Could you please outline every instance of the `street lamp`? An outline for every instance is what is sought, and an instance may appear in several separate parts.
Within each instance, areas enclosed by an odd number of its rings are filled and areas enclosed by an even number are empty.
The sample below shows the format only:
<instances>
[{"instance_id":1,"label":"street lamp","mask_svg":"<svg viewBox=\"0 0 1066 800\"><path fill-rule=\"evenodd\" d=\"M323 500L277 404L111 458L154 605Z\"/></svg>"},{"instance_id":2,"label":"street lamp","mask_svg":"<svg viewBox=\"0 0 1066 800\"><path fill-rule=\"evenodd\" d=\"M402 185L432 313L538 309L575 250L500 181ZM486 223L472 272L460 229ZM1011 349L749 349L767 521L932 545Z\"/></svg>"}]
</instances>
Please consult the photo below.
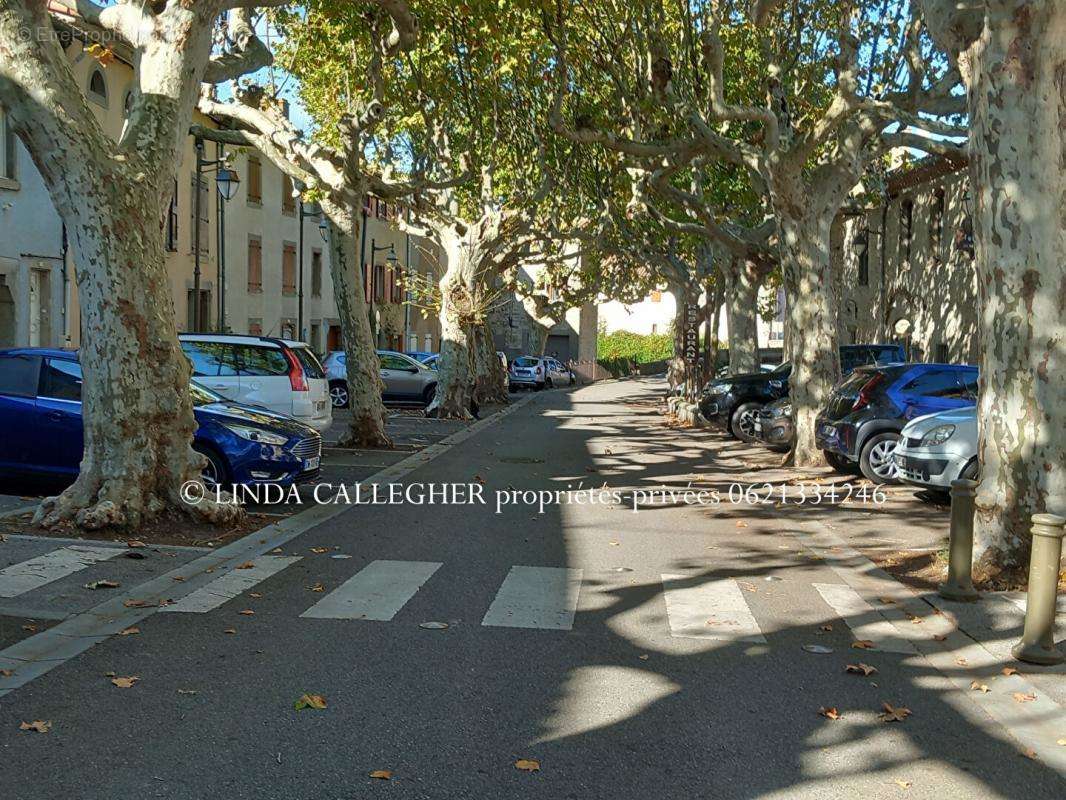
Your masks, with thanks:
<instances>
[{"instance_id":1,"label":"street lamp","mask_svg":"<svg viewBox=\"0 0 1066 800\"><path fill-rule=\"evenodd\" d=\"M389 255L385 259L393 268L398 261L395 251L394 243L387 246L377 246L374 238L371 238L371 271L370 281L372 289L370 293L369 318L371 323L372 331L376 340L378 334L377 327L375 323L374 310L374 293L373 288L376 269L375 270L376 252L388 251Z\"/></svg>"},{"instance_id":2,"label":"street lamp","mask_svg":"<svg viewBox=\"0 0 1066 800\"><path fill-rule=\"evenodd\" d=\"M194 227L193 236L194 264L193 289L194 293L193 312L193 332L200 332L202 327L201 310L201 275L200 258L201 254L200 227L201 206L200 175L212 169L216 169L216 186L220 196L226 201L230 200L235 194L240 181L236 171L226 166L224 157L209 162L204 159L204 139L196 138L195 142L197 183L194 194ZM221 292L224 277L221 272L221 256L219 262L219 283Z\"/></svg>"},{"instance_id":3,"label":"street lamp","mask_svg":"<svg viewBox=\"0 0 1066 800\"><path fill-rule=\"evenodd\" d=\"M316 217L320 219L318 229L323 241L326 240L328 229L324 214L317 203L310 204L305 212L305 205L301 197L299 204L299 234L298 279L299 283L298 292L298 325L299 337L302 341L305 337L304 332L304 219Z\"/></svg>"}]
</instances>

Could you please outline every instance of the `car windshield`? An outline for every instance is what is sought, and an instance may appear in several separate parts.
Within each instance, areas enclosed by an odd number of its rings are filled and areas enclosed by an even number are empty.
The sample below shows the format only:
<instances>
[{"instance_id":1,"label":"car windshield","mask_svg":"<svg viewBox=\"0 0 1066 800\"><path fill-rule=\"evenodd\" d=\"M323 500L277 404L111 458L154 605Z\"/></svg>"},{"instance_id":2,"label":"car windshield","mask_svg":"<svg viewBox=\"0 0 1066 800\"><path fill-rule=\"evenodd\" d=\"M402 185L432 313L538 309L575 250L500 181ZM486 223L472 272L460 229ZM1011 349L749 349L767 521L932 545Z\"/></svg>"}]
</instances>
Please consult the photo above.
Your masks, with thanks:
<instances>
[{"instance_id":1,"label":"car windshield","mask_svg":"<svg viewBox=\"0 0 1066 800\"><path fill-rule=\"evenodd\" d=\"M519 367L534 367L538 365L538 359L530 357L519 357L515 359L514 364Z\"/></svg>"},{"instance_id":2,"label":"car windshield","mask_svg":"<svg viewBox=\"0 0 1066 800\"><path fill-rule=\"evenodd\" d=\"M190 393L192 398L193 406L198 407L220 402L226 402L224 397L210 390L193 380L190 383Z\"/></svg>"}]
</instances>

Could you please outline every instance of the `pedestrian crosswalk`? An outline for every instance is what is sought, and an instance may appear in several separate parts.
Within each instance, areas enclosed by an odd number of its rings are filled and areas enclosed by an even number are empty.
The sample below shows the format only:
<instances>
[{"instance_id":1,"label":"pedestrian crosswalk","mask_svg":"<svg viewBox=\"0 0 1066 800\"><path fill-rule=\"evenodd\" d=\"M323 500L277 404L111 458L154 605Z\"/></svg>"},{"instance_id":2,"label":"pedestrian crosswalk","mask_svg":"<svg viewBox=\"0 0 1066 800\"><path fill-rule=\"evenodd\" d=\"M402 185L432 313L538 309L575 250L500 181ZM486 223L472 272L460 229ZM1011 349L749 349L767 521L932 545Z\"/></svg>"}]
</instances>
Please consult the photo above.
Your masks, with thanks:
<instances>
[{"instance_id":1,"label":"pedestrian crosswalk","mask_svg":"<svg viewBox=\"0 0 1066 800\"><path fill-rule=\"evenodd\" d=\"M724 642L767 643L767 635L789 626L789 621L773 615L754 595L752 582L671 572L645 576L641 582L655 581L661 587L646 602L660 605L655 619L666 619L660 633L674 638ZM462 580L465 573L455 565L432 561L372 560L327 591L321 587L309 607L298 606L291 612L306 620L342 620L386 623L395 619L421 592L432 589L432 602L438 607L450 581ZM575 568L515 564L500 576L479 623L484 627L560 631L571 631L580 620L586 571ZM842 620L855 639L872 648L893 653L915 653L913 635L875 598L865 598L847 583L794 584L791 590L811 607L805 618L828 621ZM256 596L255 588L302 560L302 556L273 554L256 557L220 574L160 609L161 613L206 614L247 593ZM123 552L117 547L69 545L0 569L0 598L16 598L76 574ZM587 612L602 607L602 595L593 590L584 607ZM445 619L461 616L461 611L442 609L436 616ZM604 585L601 575L594 577L590 588ZM307 596L301 579L301 600Z\"/></svg>"}]
</instances>

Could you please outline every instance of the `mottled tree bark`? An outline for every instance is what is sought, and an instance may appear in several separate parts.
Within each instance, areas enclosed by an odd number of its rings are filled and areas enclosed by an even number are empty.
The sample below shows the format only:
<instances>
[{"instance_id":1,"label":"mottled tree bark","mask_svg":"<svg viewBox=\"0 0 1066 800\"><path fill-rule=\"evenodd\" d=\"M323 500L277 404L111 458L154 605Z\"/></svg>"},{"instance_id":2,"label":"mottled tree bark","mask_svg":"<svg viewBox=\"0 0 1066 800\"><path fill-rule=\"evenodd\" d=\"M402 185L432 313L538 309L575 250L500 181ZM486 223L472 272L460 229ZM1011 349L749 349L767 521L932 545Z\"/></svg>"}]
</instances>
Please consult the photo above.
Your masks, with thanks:
<instances>
[{"instance_id":1,"label":"mottled tree bark","mask_svg":"<svg viewBox=\"0 0 1066 800\"><path fill-rule=\"evenodd\" d=\"M324 199L322 208L330 222L330 268L346 358L346 378L348 385L350 423L338 442L343 447L376 448L392 447L392 442L385 429L386 412L382 399L382 380L363 289L362 270L355 251L355 237L358 230L358 216L356 210Z\"/></svg>"},{"instance_id":2,"label":"mottled tree bark","mask_svg":"<svg viewBox=\"0 0 1066 800\"><path fill-rule=\"evenodd\" d=\"M727 295L727 317L729 344L729 373L734 374L752 373L758 371L759 366L757 320L757 304L760 279L759 270L755 264L749 261L738 263L730 270L730 277Z\"/></svg>"},{"instance_id":3,"label":"mottled tree bark","mask_svg":"<svg viewBox=\"0 0 1066 800\"><path fill-rule=\"evenodd\" d=\"M479 323L473 329L474 349L474 378L473 397L478 404L493 403L507 404L508 400L508 380L506 372L496 353L492 332L487 323Z\"/></svg>"},{"instance_id":4,"label":"mottled tree bark","mask_svg":"<svg viewBox=\"0 0 1066 800\"><path fill-rule=\"evenodd\" d=\"M441 301L439 316L441 328L441 344L436 395L426 412L441 418L470 419L470 402L474 388L474 373L472 365L474 340L473 331L477 308L476 263L467 239L456 236L442 236L447 263L447 267L439 282Z\"/></svg>"}]
</instances>

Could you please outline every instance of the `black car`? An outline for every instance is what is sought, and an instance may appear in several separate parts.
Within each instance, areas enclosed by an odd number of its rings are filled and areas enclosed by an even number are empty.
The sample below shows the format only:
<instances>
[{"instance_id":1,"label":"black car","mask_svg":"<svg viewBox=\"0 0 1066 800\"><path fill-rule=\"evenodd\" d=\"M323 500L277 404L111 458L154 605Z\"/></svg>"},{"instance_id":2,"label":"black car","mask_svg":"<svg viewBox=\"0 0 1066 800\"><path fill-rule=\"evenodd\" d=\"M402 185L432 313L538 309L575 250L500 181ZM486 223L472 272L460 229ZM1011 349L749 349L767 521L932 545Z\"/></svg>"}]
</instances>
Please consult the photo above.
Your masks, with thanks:
<instances>
[{"instance_id":1,"label":"black car","mask_svg":"<svg viewBox=\"0 0 1066 800\"><path fill-rule=\"evenodd\" d=\"M755 441L755 417L764 405L788 396L788 380L791 373L791 362L785 362L772 371L734 375L711 381L704 387L699 409L704 418L723 427L735 437L744 441ZM866 345L844 345L840 347L841 373L847 375L858 366L904 361L905 355L902 346L891 344L870 344Z\"/></svg>"},{"instance_id":2,"label":"black car","mask_svg":"<svg viewBox=\"0 0 1066 800\"><path fill-rule=\"evenodd\" d=\"M885 483L896 479L895 449L902 429L911 419L933 413L974 405L977 397L978 370L974 365L910 363L861 367L835 387L816 422L815 440L831 466L840 471L858 468L862 475L875 483Z\"/></svg>"}]
</instances>

